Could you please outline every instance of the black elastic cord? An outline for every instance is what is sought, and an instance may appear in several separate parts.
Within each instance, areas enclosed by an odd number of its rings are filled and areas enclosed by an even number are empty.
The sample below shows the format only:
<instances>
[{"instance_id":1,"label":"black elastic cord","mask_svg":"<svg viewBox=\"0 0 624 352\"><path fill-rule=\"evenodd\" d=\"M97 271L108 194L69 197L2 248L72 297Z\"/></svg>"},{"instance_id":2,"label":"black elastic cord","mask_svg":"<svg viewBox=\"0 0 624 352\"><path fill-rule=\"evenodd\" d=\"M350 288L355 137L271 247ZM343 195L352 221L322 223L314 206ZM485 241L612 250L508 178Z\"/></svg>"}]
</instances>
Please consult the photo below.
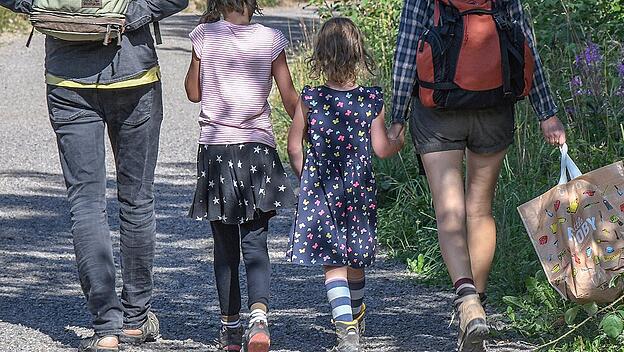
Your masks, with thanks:
<instances>
[{"instance_id":1,"label":"black elastic cord","mask_svg":"<svg viewBox=\"0 0 624 352\"><path fill-rule=\"evenodd\" d=\"M159 22L155 22L153 23L154 31L155 41L157 45L163 44L162 43L162 38L160 29Z\"/></svg>"}]
</instances>

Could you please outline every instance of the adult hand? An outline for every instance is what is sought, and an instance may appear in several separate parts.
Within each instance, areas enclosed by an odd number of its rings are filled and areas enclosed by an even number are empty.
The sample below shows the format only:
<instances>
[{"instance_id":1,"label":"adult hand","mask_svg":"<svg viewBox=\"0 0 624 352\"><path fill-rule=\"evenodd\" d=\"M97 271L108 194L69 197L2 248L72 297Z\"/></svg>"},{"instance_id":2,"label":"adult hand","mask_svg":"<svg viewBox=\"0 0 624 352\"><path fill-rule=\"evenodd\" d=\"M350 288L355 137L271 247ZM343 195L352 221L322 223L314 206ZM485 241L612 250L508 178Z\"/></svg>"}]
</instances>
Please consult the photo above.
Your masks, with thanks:
<instances>
[{"instance_id":1,"label":"adult hand","mask_svg":"<svg viewBox=\"0 0 624 352\"><path fill-rule=\"evenodd\" d=\"M564 127L562 123L556 116L552 116L546 120L540 122L540 126L545 139L549 144L557 146L563 145L566 141L566 133Z\"/></svg>"},{"instance_id":2,"label":"adult hand","mask_svg":"<svg viewBox=\"0 0 624 352\"><path fill-rule=\"evenodd\" d=\"M390 127L389 131L388 132L388 137L393 140L396 140L402 137L404 137L404 133L405 125L402 123L393 123Z\"/></svg>"}]
</instances>

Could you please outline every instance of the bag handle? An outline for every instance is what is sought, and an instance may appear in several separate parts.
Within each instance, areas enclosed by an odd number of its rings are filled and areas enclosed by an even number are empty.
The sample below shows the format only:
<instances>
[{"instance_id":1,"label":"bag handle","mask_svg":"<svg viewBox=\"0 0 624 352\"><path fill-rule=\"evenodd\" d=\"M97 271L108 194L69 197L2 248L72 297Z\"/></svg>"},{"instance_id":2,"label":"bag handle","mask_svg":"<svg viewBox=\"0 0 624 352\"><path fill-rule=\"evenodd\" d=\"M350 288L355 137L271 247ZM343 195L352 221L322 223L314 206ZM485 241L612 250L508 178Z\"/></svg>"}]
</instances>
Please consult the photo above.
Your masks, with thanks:
<instances>
[{"instance_id":1,"label":"bag handle","mask_svg":"<svg viewBox=\"0 0 624 352\"><path fill-rule=\"evenodd\" d=\"M563 144L560 148L561 156L561 164L559 185L562 185L582 175L583 174L575 163L568 154L568 148L567 144ZM567 177L569 173L569 178Z\"/></svg>"}]
</instances>

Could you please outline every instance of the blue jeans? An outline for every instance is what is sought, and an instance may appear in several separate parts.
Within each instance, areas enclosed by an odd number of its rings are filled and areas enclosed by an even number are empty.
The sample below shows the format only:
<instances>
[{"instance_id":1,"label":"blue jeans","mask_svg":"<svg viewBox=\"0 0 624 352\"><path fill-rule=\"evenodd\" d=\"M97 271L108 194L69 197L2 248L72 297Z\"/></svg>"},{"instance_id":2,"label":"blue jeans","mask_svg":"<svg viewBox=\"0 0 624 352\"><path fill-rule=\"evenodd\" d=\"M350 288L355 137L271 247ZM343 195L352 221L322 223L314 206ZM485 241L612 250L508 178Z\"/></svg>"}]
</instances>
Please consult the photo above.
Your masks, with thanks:
<instances>
[{"instance_id":1,"label":"blue jeans","mask_svg":"<svg viewBox=\"0 0 624 352\"><path fill-rule=\"evenodd\" d=\"M153 282L153 265L155 241L154 189L154 173L158 153L160 128L163 116L161 83L157 83L126 89L74 89L52 86L47 87L47 100L51 124L56 134L61 164L68 192L74 246L81 286L93 317L93 327L97 335L120 335L122 327L135 328L143 324L151 305ZM108 133L113 150L117 174L117 194L120 207L120 246L123 287L120 299L115 290L115 267L106 206L105 129Z\"/></svg>"}]
</instances>

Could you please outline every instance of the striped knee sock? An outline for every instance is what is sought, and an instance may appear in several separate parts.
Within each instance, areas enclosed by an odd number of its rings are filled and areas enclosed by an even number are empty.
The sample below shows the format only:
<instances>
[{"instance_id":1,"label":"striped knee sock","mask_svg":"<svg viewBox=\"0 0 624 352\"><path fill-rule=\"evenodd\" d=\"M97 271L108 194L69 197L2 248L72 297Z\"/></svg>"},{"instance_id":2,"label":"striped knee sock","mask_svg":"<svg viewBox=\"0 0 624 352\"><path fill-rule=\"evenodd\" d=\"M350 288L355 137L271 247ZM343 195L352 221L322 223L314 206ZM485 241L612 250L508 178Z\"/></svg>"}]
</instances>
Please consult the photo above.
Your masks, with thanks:
<instances>
[{"instance_id":1,"label":"striped knee sock","mask_svg":"<svg viewBox=\"0 0 624 352\"><path fill-rule=\"evenodd\" d=\"M360 280L352 280L348 282L350 292L352 313L354 317L361 313L365 292L365 279L363 276Z\"/></svg>"},{"instance_id":2,"label":"striped knee sock","mask_svg":"<svg viewBox=\"0 0 624 352\"><path fill-rule=\"evenodd\" d=\"M339 278L337 279L331 279L325 282L327 292L327 296L332 308L332 316L334 321L351 322L353 321L353 316L351 306L351 300L348 282L347 279Z\"/></svg>"},{"instance_id":3,"label":"striped knee sock","mask_svg":"<svg viewBox=\"0 0 624 352\"><path fill-rule=\"evenodd\" d=\"M477 294L476 287L475 287L473 279L467 278L463 278L458 280L454 283L454 289L455 287L456 294L458 297L462 297L473 294Z\"/></svg>"}]
</instances>

